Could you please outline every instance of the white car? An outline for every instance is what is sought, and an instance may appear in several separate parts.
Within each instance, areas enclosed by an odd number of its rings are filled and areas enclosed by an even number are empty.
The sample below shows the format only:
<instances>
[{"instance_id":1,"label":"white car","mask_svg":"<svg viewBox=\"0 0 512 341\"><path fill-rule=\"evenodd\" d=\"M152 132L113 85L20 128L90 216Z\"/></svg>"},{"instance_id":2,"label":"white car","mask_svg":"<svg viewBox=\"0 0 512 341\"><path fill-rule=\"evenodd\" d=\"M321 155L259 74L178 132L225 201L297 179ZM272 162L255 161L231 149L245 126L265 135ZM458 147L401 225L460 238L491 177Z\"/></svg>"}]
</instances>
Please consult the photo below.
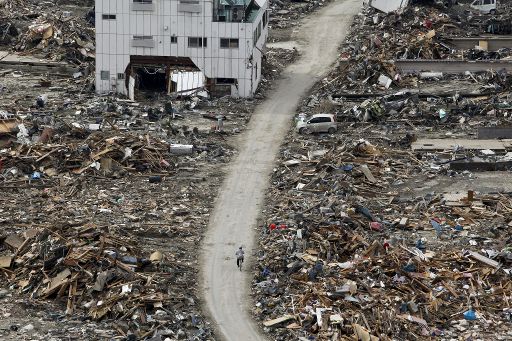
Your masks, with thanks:
<instances>
[{"instance_id":1,"label":"white car","mask_svg":"<svg viewBox=\"0 0 512 341\"><path fill-rule=\"evenodd\" d=\"M496 14L497 4L497 0L476 0L472 2L470 6L475 9L480 11L480 12L492 14Z\"/></svg>"},{"instance_id":2,"label":"white car","mask_svg":"<svg viewBox=\"0 0 512 341\"><path fill-rule=\"evenodd\" d=\"M337 131L337 124L336 120L335 115L329 114L318 114L312 116L309 118L305 118L299 119L296 126L296 130L301 134L322 133L327 133L332 134Z\"/></svg>"}]
</instances>

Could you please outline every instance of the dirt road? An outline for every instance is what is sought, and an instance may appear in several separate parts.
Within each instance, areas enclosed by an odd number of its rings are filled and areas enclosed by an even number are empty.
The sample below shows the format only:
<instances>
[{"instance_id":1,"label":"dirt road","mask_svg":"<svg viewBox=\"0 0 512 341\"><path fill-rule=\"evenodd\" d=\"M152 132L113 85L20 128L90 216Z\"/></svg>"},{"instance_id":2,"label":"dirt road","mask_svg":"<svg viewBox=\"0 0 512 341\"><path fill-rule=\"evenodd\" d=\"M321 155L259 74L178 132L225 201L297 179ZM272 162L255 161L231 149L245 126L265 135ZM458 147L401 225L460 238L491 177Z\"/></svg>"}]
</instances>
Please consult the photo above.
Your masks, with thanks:
<instances>
[{"instance_id":1,"label":"dirt road","mask_svg":"<svg viewBox=\"0 0 512 341\"><path fill-rule=\"evenodd\" d=\"M337 49L347 32L353 17L361 8L362 0L338 0L305 20L294 39L298 42L302 56L296 63L288 67L270 97L256 109L247 131L241 140L240 153L231 165L228 176L222 186L203 246L201 283L203 287L207 308L218 326L218 337L223 336L225 340L246 341L264 339L249 314L249 283L251 274L247 262L243 272L237 271L234 254L239 245L246 246L247 260L251 262L257 218L261 211L262 203L275 157L290 125L298 103L308 89L326 72L337 56Z\"/></svg>"}]
</instances>

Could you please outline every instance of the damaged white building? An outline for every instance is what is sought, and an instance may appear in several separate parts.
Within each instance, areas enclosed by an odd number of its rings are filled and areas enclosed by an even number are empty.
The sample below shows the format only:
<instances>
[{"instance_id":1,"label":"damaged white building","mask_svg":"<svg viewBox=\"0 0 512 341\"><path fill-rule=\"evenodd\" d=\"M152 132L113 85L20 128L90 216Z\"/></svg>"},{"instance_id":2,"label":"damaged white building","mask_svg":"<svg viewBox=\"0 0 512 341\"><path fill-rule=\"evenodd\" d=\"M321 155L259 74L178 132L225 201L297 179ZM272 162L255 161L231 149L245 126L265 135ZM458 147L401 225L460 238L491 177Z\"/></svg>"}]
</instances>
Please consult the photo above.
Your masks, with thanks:
<instances>
[{"instance_id":1,"label":"damaged white building","mask_svg":"<svg viewBox=\"0 0 512 341\"><path fill-rule=\"evenodd\" d=\"M172 93L204 88L215 94L250 97L254 94L261 79L261 63L268 33L268 0L96 0L96 89L98 93L118 92L133 98L137 91L154 91Z\"/></svg>"}]
</instances>

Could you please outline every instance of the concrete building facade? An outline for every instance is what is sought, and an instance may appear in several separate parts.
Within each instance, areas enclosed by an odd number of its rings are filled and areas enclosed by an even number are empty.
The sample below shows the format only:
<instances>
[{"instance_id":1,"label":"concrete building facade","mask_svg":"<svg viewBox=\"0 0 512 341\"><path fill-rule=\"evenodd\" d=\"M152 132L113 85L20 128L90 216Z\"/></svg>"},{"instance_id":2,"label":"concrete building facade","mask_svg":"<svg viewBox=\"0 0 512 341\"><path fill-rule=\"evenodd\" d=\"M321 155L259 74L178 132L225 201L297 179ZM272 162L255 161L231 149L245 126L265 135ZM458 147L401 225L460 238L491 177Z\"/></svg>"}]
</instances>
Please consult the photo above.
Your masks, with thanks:
<instances>
[{"instance_id":1,"label":"concrete building facade","mask_svg":"<svg viewBox=\"0 0 512 341\"><path fill-rule=\"evenodd\" d=\"M194 78L198 74L204 74L204 85L209 91L243 97L252 97L261 79L261 63L268 33L268 0L96 0L96 89L98 93L117 92L133 98L136 91L141 90L165 91L169 93L177 92L184 86L179 84L179 75L187 75ZM187 79L185 83L200 84L203 82Z\"/></svg>"}]
</instances>

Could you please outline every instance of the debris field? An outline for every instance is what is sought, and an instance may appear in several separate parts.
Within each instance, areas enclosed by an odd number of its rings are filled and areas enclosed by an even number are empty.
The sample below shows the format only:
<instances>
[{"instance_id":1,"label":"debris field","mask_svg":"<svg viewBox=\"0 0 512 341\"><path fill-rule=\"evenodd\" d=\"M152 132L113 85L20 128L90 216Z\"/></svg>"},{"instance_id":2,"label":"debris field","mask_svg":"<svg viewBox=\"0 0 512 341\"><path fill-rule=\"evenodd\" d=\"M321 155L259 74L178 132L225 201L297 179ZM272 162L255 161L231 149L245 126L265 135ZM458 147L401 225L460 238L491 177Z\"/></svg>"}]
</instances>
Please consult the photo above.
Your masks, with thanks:
<instances>
[{"instance_id":1,"label":"debris field","mask_svg":"<svg viewBox=\"0 0 512 341\"><path fill-rule=\"evenodd\" d=\"M368 6L355 18L352 31L340 49L340 61L301 104L294 122L307 121L316 114L335 114L339 130L333 134L300 134L294 126L283 146L273 173L260 228L259 248L253 282L253 313L272 340L401 340L424 339L462 340L507 340L511 338L512 316L511 304L512 286L512 208L510 125L510 74L504 69L457 72L445 72L432 68L403 73L399 60L443 60L508 59L509 49L490 51L477 46L473 51L462 51L448 45L456 36L479 36L485 34L481 26L456 19L454 9L425 4L413 6L386 15Z\"/></svg>"}]
</instances>

